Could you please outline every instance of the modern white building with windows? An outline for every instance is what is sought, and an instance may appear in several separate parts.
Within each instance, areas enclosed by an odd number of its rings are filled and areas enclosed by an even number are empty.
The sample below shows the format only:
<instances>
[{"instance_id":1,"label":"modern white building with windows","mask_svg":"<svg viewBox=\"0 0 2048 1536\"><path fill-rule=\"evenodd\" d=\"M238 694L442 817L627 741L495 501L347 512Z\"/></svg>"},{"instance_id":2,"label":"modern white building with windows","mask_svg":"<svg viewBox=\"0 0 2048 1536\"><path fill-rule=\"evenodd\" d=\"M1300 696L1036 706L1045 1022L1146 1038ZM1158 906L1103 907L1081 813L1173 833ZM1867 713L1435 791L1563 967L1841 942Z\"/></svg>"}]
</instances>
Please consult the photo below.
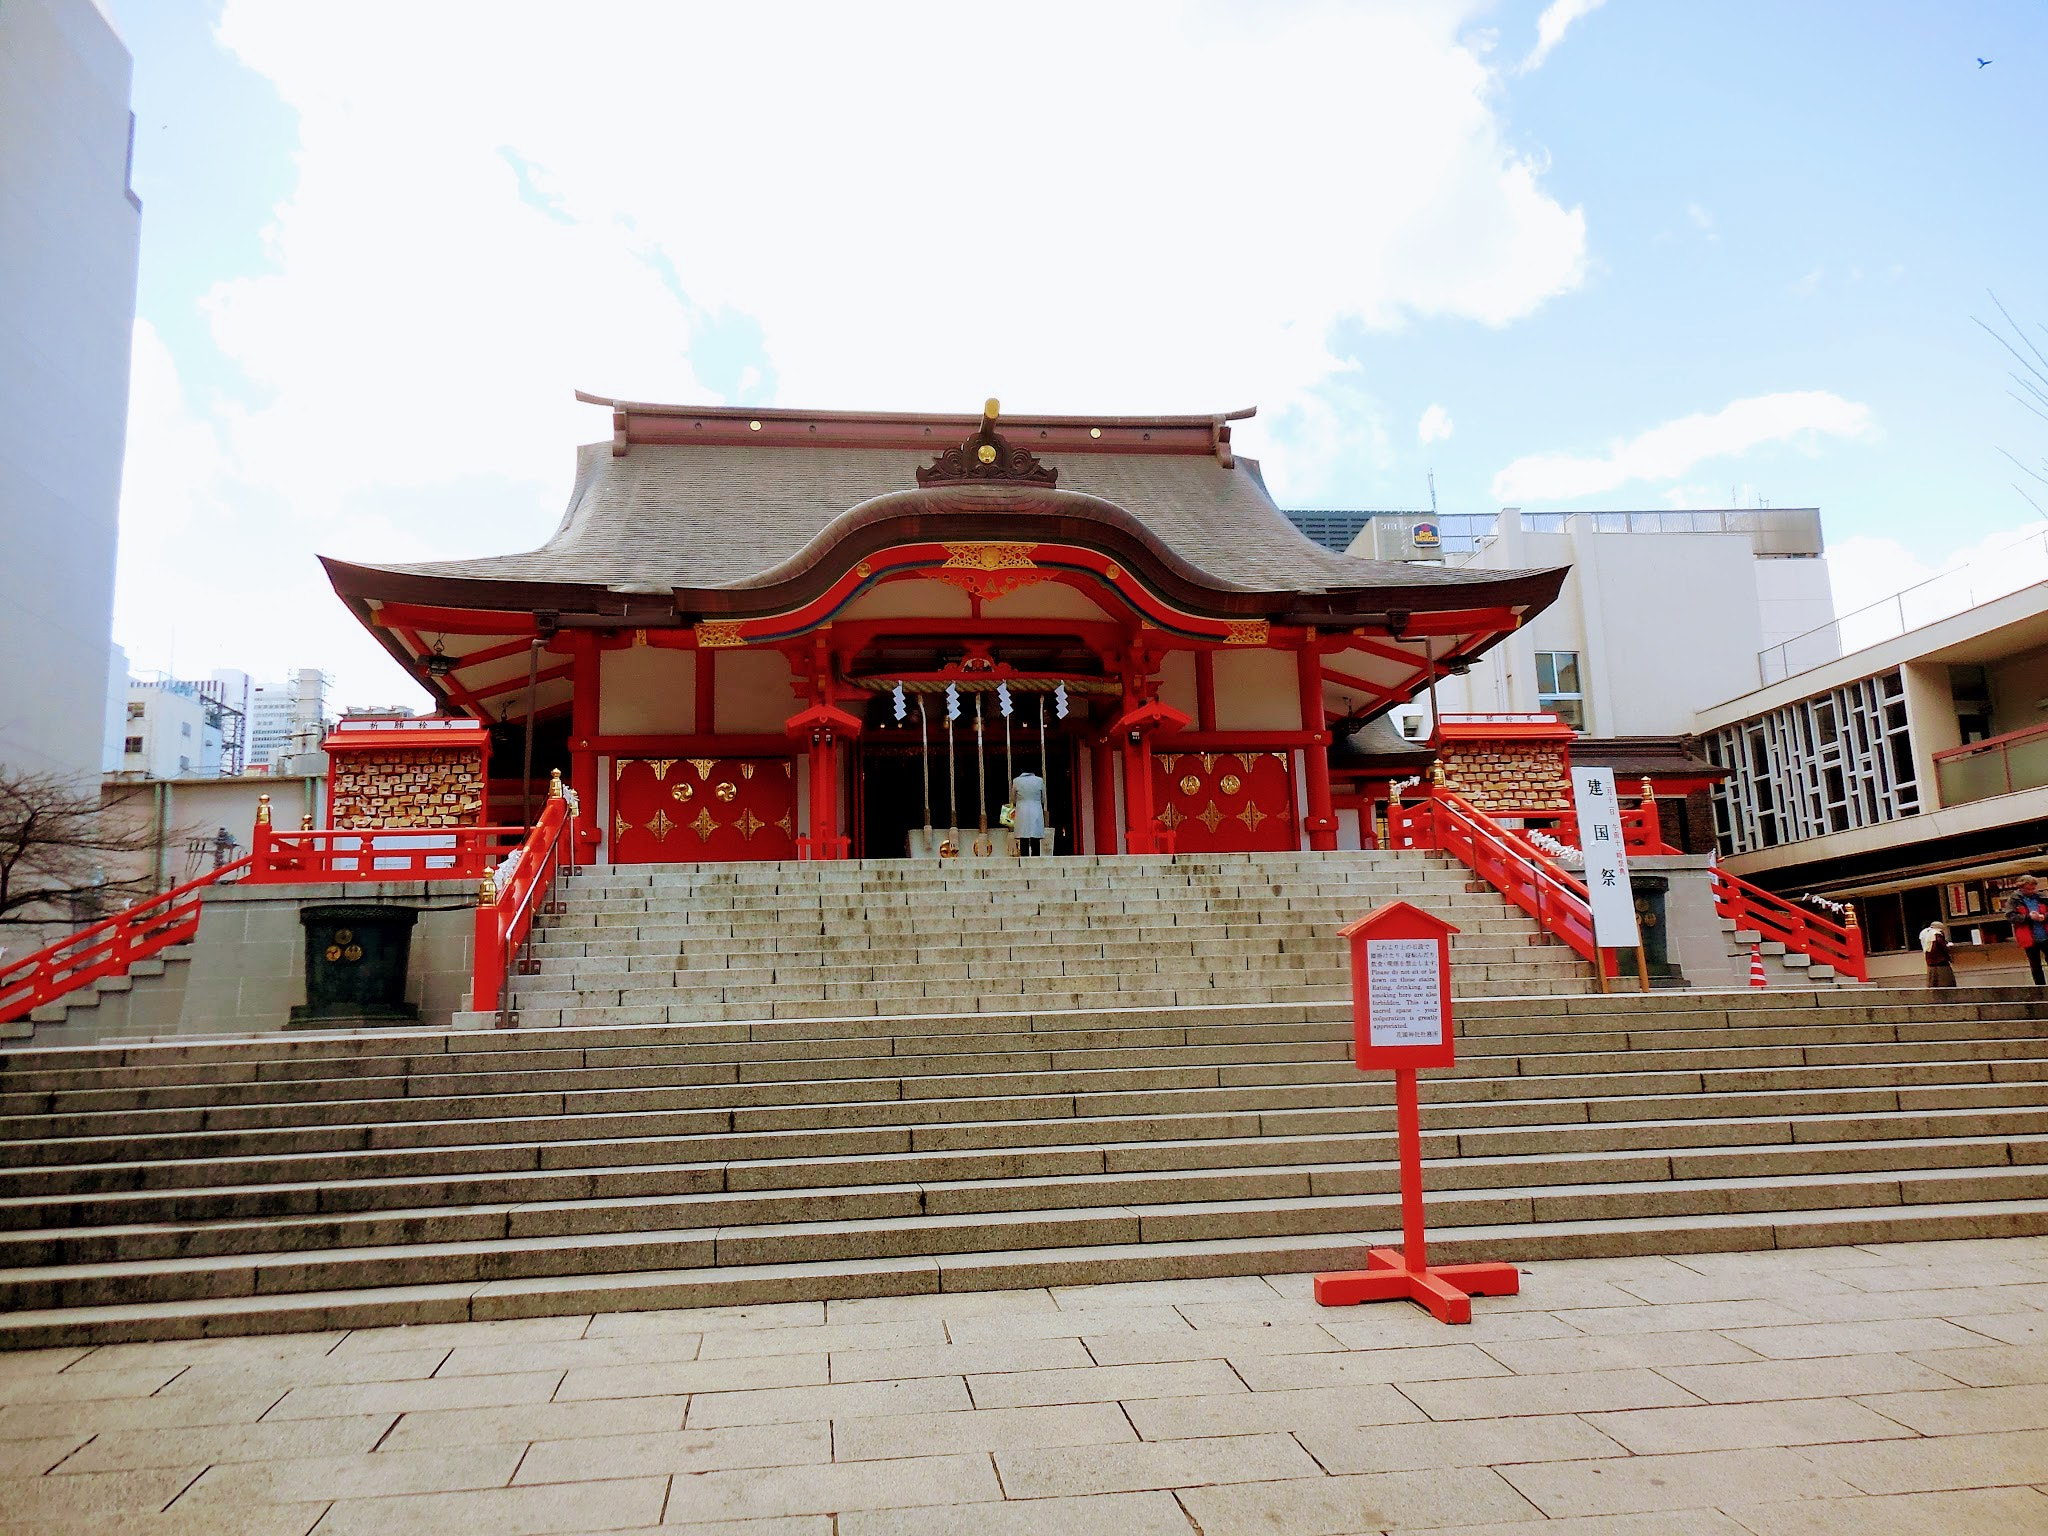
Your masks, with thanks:
<instances>
[{"instance_id":1,"label":"modern white building with windows","mask_svg":"<svg viewBox=\"0 0 2048 1536\"><path fill-rule=\"evenodd\" d=\"M1445 713L1552 711L1592 737L1653 737L1689 734L1699 707L1750 692L1761 684L1760 655L1832 619L1832 599L1817 508L1528 513L1510 507L1490 516L1446 515L1422 526L1413 514L1377 514L1362 529L1349 552L1369 558L1427 560L1476 569L1572 568L1558 601L1469 667L1453 662L1437 686L1437 704ZM1395 716L1405 735L1428 734L1427 697Z\"/></svg>"}]
</instances>

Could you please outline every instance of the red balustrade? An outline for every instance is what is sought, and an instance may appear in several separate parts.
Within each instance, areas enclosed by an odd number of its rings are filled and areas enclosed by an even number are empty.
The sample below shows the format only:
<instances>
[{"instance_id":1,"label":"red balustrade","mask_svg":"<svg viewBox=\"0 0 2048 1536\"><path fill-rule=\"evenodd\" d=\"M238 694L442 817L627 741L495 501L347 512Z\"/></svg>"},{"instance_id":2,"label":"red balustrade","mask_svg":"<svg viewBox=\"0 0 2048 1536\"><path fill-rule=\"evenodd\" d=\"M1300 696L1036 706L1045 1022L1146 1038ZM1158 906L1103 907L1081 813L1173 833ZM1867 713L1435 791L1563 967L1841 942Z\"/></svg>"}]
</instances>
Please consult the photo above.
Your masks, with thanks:
<instances>
[{"instance_id":1,"label":"red balustrade","mask_svg":"<svg viewBox=\"0 0 2048 1536\"><path fill-rule=\"evenodd\" d=\"M398 880L474 880L525 837L524 830L514 827L390 828L368 829L279 829L261 821L254 829L247 879L253 883L393 881Z\"/></svg>"},{"instance_id":2,"label":"red balustrade","mask_svg":"<svg viewBox=\"0 0 2048 1536\"><path fill-rule=\"evenodd\" d=\"M21 1019L37 1008L104 977L125 974L134 963L192 937L198 928L204 887L247 872L253 862L247 856L132 907L0 969L0 1023Z\"/></svg>"},{"instance_id":3,"label":"red balustrade","mask_svg":"<svg viewBox=\"0 0 2048 1536\"><path fill-rule=\"evenodd\" d=\"M1436 786L1420 804L1395 807L1390 814L1390 846L1440 849L1455 855L1582 956L1593 957L1591 919L1583 884L1558 871L1550 856L1529 840L1525 830L1500 827L1453 793ZM1856 980L1867 982L1868 970L1862 933L1851 910L1847 923L1838 924L1716 867L1710 872L1717 915ZM1632 855L1669 856L1680 853L1664 840L1654 800L1647 798L1622 812L1625 846Z\"/></svg>"},{"instance_id":4,"label":"red balustrade","mask_svg":"<svg viewBox=\"0 0 2048 1536\"><path fill-rule=\"evenodd\" d=\"M1388 809L1390 847L1441 851L1455 856L1584 959L1597 957L1587 887L1560 870L1456 794L1438 785L1417 790L1425 797L1412 805L1395 800Z\"/></svg>"},{"instance_id":5,"label":"red balustrade","mask_svg":"<svg viewBox=\"0 0 2048 1536\"><path fill-rule=\"evenodd\" d=\"M1837 924L1797 904L1790 902L1716 867L1713 886L1716 913L1724 920L1732 920L1738 929L1759 932L1765 940L1781 941L1789 951L1801 953L1859 982L1869 981L1863 934L1851 907L1846 924Z\"/></svg>"},{"instance_id":6,"label":"red balustrade","mask_svg":"<svg viewBox=\"0 0 2048 1536\"><path fill-rule=\"evenodd\" d=\"M518 847L516 858L501 884L493 873L485 876L476 913L472 1010L498 1013L500 1024L506 1022L503 1004L509 967L526 963L521 959L535 918L559 874L574 867L574 819L569 798L558 793L549 799L533 830Z\"/></svg>"}]
</instances>

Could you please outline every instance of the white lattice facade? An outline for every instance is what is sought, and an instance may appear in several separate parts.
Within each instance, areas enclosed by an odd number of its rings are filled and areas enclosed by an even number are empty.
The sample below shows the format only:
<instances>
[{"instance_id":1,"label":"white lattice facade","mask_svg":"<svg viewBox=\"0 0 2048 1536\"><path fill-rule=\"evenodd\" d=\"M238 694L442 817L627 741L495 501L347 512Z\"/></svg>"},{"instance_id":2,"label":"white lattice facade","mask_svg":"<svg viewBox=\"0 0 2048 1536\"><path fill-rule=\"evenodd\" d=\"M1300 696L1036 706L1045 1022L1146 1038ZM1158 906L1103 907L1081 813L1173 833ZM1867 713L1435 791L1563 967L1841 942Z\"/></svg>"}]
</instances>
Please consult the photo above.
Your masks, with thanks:
<instances>
[{"instance_id":1,"label":"white lattice facade","mask_svg":"<svg viewBox=\"0 0 2048 1536\"><path fill-rule=\"evenodd\" d=\"M1920 813L1924 801L1915 763L1902 674L1896 669L1852 682L1712 731L1702 743L1710 762L1734 771L1713 793L1718 843L1723 854L1745 853L1805 839L1882 824Z\"/></svg>"}]
</instances>

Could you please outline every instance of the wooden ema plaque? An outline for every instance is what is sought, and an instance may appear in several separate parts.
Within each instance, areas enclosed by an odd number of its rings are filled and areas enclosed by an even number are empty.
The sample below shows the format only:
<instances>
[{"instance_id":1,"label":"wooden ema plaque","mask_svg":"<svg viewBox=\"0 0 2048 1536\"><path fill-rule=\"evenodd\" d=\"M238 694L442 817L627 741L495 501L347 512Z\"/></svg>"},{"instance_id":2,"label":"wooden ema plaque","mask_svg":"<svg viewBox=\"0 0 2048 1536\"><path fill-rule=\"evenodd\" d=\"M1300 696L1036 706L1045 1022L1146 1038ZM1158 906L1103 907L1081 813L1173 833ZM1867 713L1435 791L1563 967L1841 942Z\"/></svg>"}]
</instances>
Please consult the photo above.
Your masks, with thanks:
<instances>
[{"instance_id":1,"label":"wooden ema plaque","mask_svg":"<svg viewBox=\"0 0 2048 1536\"><path fill-rule=\"evenodd\" d=\"M1314 1277L1314 1295L1322 1306L1340 1306L1375 1300L1410 1299L1447 1324L1470 1322L1472 1295L1512 1295L1519 1290L1519 1273L1512 1263L1482 1263L1429 1267L1426 1259L1417 1068L1454 1065L1449 943L1456 927L1410 904L1398 901L1381 906L1339 931L1350 943L1354 1002L1355 1060L1360 1069L1394 1071L1403 1219L1403 1248L1370 1248L1365 1270L1320 1274Z\"/></svg>"}]
</instances>

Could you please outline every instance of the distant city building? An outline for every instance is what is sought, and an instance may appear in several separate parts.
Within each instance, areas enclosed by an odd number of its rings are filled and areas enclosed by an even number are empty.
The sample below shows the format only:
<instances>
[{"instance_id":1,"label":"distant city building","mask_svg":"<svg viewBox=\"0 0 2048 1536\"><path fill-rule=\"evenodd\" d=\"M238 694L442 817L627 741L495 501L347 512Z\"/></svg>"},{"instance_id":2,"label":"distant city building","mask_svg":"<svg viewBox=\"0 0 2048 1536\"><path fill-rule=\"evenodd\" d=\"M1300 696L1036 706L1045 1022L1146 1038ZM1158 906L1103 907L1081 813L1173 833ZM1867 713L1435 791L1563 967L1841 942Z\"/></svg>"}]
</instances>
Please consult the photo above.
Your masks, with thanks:
<instances>
[{"instance_id":1,"label":"distant city building","mask_svg":"<svg viewBox=\"0 0 2048 1536\"><path fill-rule=\"evenodd\" d=\"M1429 519L1435 515L1429 511L1390 511L1323 509L1289 509L1282 514L1305 536L1326 548L1340 553L1348 550L1366 524L1377 518L1412 519Z\"/></svg>"},{"instance_id":2,"label":"distant city building","mask_svg":"<svg viewBox=\"0 0 2048 1536\"><path fill-rule=\"evenodd\" d=\"M155 779L234 776L243 771L247 729L246 705L250 690L247 675L231 671L206 680L134 679L128 680L118 772Z\"/></svg>"},{"instance_id":3,"label":"distant city building","mask_svg":"<svg viewBox=\"0 0 2048 1536\"><path fill-rule=\"evenodd\" d=\"M0 7L0 510L0 647L9 675L0 695L0 766L92 779L104 764L114 571L135 295L140 206L129 187L131 57L93 0L6 0Z\"/></svg>"},{"instance_id":4,"label":"distant city building","mask_svg":"<svg viewBox=\"0 0 2048 1536\"><path fill-rule=\"evenodd\" d=\"M286 682L257 684L253 690L248 767L270 771L279 770L283 760L317 751L331 724L326 697L333 679L318 668L301 668Z\"/></svg>"}]
</instances>

